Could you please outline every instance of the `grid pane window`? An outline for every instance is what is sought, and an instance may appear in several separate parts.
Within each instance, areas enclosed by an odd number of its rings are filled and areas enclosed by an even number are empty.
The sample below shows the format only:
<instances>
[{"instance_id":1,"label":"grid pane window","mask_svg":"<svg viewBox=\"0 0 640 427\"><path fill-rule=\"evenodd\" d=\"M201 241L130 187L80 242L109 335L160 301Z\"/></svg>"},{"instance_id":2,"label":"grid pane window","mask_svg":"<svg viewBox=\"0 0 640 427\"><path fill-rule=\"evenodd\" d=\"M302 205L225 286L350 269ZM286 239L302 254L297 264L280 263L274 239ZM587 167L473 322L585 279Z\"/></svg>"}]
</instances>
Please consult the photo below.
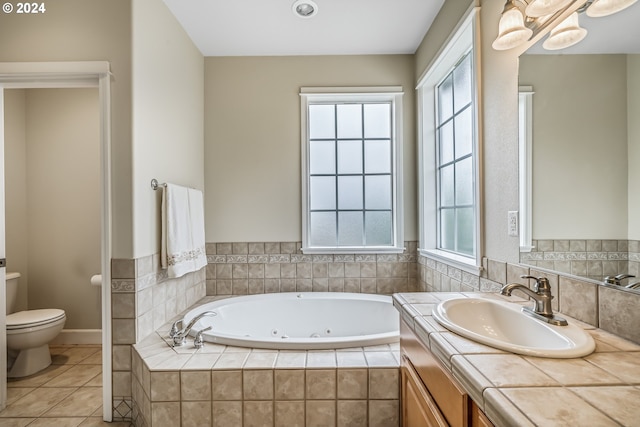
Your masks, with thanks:
<instances>
[{"instance_id":1,"label":"grid pane window","mask_svg":"<svg viewBox=\"0 0 640 427\"><path fill-rule=\"evenodd\" d=\"M313 248L390 246L394 245L394 142L392 136L393 105L391 101L386 102L312 103L308 104L308 143L309 215L308 246Z\"/></svg>"},{"instance_id":2,"label":"grid pane window","mask_svg":"<svg viewBox=\"0 0 640 427\"><path fill-rule=\"evenodd\" d=\"M476 235L474 214L476 201L474 189L475 180L474 161L474 116L471 52L464 56L436 89L438 111L436 124L438 199L438 245L440 249L471 257L475 256L475 241Z\"/></svg>"}]
</instances>

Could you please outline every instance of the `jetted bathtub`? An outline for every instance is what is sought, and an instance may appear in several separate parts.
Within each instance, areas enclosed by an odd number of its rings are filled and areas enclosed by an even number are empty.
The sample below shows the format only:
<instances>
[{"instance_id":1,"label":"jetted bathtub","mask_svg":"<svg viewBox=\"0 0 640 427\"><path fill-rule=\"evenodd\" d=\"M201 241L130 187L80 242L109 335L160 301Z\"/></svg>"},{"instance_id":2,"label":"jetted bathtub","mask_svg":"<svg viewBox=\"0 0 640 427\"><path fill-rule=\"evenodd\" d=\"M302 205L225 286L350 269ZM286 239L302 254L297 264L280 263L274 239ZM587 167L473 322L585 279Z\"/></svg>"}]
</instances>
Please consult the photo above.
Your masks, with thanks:
<instances>
[{"instance_id":1,"label":"jetted bathtub","mask_svg":"<svg viewBox=\"0 0 640 427\"><path fill-rule=\"evenodd\" d=\"M399 313L393 306L391 296L353 293L313 292L291 292L232 297L200 305L191 310L185 315L183 324L187 324L200 313L211 310L217 315L203 317L192 327L191 336L211 325L212 329L203 333L204 340L212 343L253 348L286 349L329 349L368 346L397 342L399 338Z\"/></svg>"}]
</instances>

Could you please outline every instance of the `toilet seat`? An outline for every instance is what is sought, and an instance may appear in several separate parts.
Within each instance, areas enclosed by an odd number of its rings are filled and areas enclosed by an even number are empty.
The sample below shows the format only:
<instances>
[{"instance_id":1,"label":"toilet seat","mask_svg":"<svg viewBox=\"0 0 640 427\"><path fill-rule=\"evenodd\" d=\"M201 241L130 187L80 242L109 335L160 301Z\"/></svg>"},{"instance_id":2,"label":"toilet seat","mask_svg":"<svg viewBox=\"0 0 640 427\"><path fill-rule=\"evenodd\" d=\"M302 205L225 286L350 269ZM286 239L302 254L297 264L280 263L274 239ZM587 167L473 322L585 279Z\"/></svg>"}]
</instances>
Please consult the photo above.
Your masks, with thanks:
<instances>
[{"instance_id":1,"label":"toilet seat","mask_svg":"<svg viewBox=\"0 0 640 427\"><path fill-rule=\"evenodd\" d=\"M58 309L38 309L36 310L28 310L10 314L6 316L6 326L7 332L47 325L48 324L57 322L65 318L65 314L64 310Z\"/></svg>"}]
</instances>

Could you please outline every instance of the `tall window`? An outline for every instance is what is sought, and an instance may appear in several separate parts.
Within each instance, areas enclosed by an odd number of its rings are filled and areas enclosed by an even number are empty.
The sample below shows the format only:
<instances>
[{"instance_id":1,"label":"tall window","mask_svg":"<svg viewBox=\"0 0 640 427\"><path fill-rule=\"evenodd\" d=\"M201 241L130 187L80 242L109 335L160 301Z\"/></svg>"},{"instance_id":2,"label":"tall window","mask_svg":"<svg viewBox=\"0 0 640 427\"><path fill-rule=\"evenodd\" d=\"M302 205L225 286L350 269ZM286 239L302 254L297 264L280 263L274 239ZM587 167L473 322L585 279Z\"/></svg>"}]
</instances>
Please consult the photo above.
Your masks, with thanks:
<instances>
[{"instance_id":1,"label":"tall window","mask_svg":"<svg viewBox=\"0 0 640 427\"><path fill-rule=\"evenodd\" d=\"M304 252L367 251L388 251L401 250L402 241L400 223L398 219L401 196L400 180L398 179L399 157L398 107L397 102L398 93L308 94L303 90L303 161L304 167L303 190L303 248Z\"/></svg>"},{"instance_id":2,"label":"tall window","mask_svg":"<svg viewBox=\"0 0 640 427\"><path fill-rule=\"evenodd\" d=\"M440 249L471 257L475 256L475 231L474 208L475 204L474 179L474 115L471 53L467 53L438 86L436 92L438 111L436 118L438 202L438 236Z\"/></svg>"},{"instance_id":3,"label":"tall window","mask_svg":"<svg viewBox=\"0 0 640 427\"><path fill-rule=\"evenodd\" d=\"M478 8L473 8L461 21L440 54L418 82L419 135L420 253L438 259L475 274L481 266L481 238L480 157L481 138L478 129L478 77L477 73L479 57L477 53L475 35L479 19Z\"/></svg>"}]
</instances>

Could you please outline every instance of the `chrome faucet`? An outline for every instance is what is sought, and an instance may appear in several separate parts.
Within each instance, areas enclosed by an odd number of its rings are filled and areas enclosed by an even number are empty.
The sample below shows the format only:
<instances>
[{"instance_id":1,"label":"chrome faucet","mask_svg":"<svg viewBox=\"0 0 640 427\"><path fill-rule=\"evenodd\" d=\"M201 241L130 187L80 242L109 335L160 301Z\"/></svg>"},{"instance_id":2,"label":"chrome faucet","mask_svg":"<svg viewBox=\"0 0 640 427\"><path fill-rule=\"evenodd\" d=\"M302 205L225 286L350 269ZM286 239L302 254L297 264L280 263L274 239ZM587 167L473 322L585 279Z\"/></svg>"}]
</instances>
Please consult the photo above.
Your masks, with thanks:
<instances>
[{"instance_id":1,"label":"chrome faucet","mask_svg":"<svg viewBox=\"0 0 640 427\"><path fill-rule=\"evenodd\" d=\"M171 330L169 333L169 337L173 339L173 347L184 345L186 342L186 338L193 327L199 320L206 316L216 316L218 313L211 311L206 311L201 313L192 319L187 326L182 329L178 330L178 325L182 325L182 320L176 321L173 325Z\"/></svg>"},{"instance_id":2,"label":"chrome faucet","mask_svg":"<svg viewBox=\"0 0 640 427\"><path fill-rule=\"evenodd\" d=\"M636 276L632 275L623 273L615 276L607 276L603 279L605 284L609 284L621 286L621 281L628 278L633 278Z\"/></svg>"},{"instance_id":3,"label":"chrome faucet","mask_svg":"<svg viewBox=\"0 0 640 427\"><path fill-rule=\"evenodd\" d=\"M640 289L640 281L638 281L629 284L625 286L625 288L632 289Z\"/></svg>"},{"instance_id":4,"label":"chrome faucet","mask_svg":"<svg viewBox=\"0 0 640 427\"><path fill-rule=\"evenodd\" d=\"M514 290L518 290L528 295L534 302L534 306L530 308L528 307L523 307L524 312L534 317L552 324L560 326L564 326L568 324L566 320L557 316L553 312L551 302L554 297L551 295L551 287L547 278L543 277L536 277L522 274L521 278L526 279L532 279L536 281L533 291L527 286L521 284L515 283L508 284L502 287L500 293L509 297Z\"/></svg>"}]
</instances>

